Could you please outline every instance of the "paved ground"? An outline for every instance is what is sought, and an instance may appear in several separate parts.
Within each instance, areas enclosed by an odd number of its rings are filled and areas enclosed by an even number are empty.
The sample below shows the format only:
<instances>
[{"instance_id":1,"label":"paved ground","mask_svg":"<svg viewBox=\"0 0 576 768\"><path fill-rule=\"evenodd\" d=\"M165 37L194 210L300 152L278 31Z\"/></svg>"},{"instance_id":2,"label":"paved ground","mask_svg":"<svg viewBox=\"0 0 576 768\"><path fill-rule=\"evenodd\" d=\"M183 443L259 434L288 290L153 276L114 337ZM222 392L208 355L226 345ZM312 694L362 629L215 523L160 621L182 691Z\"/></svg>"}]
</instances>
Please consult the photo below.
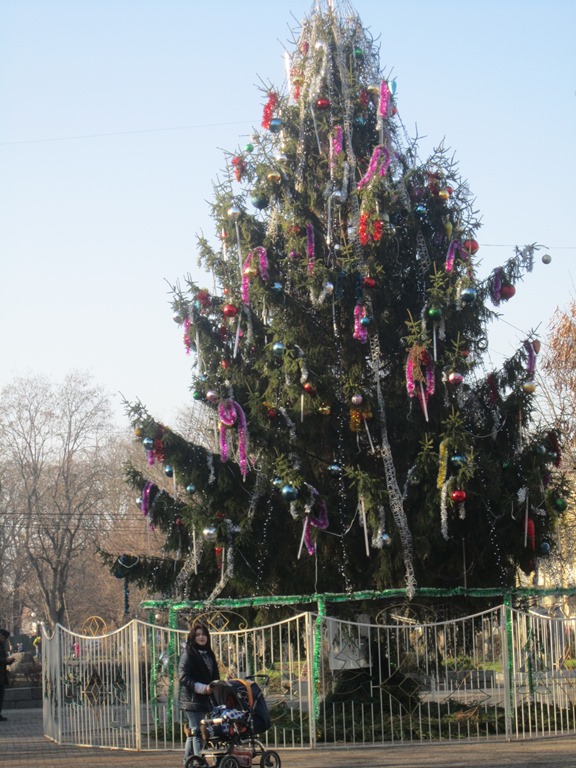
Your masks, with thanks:
<instances>
[{"instance_id":1,"label":"paved ground","mask_svg":"<svg viewBox=\"0 0 576 768\"><path fill-rule=\"evenodd\" d=\"M299 751L279 750L283 768L470 768L576 768L576 737L557 737L526 742L509 742L473 744L457 743L442 745L388 746L348 750L323 749ZM0 768L182 768L181 753L130 752L54 745L42 735L42 713L40 709L4 711L9 720L0 723Z\"/></svg>"}]
</instances>

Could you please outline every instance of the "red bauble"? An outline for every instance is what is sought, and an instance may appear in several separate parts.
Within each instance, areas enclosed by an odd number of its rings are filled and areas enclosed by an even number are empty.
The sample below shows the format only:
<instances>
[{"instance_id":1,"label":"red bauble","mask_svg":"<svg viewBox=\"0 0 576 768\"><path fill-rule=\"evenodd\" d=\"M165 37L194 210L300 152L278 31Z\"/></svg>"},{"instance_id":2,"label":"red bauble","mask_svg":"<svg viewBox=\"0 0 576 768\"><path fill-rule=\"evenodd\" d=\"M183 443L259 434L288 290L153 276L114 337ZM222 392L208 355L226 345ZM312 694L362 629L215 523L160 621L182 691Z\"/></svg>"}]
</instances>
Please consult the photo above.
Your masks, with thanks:
<instances>
[{"instance_id":1,"label":"red bauble","mask_svg":"<svg viewBox=\"0 0 576 768\"><path fill-rule=\"evenodd\" d=\"M330 106L330 100L326 98L318 98L316 104L318 109L325 110L329 108Z\"/></svg>"},{"instance_id":2,"label":"red bauble","mask_svg":"<svg viewBox=\"0 0 576 768\"><path fill-rule=\"evenodd\" d=\"M465 249L468 253L472 255L476 253L479 249L479 245L477 241L473 239L467 239L463 244Z\"/></svg>"},{"instance_id":3,"label":"red bauble","mask_svg":"<svg viewBox=\"0 0 576 768\"><path fill-rule=\"evenodd\" d=\"M500 290L500 298L506 301L513 297L516 292L514 285L510 284L503 284Z\"/></svg>"},{"instance_id":4,"label":"red bauble","mask_svg":"<svg viewBox=\"0 0 576 768\"><path fill-rule=\"evenodd\" d=\"M230 361L226 358L221 361L221 367L225 370L227 370L228 369L230 365Z\"/></svg>"},{"instance_id":5,"label":"red bauble","mask_svg":"<svg viewBox=\"0 0 576 768\"><path fill-rule=\"evenodd\" d=\"M306 393L310 395L315 395L317 390L316 389L313 384L310 383L310 382L306 382L303 384L303 388Z\"/></svg>"},{"instance_id":6,"label":"red bauble","mask_svg":"<svg viewBox=\"0 0 576 768\"><path fill-rule=\"evenodd\" d=\"M449 383L455 386L457 386L461 384L463 380L463 375L457 371L453 371L449 374L448 379Z\"/></svg>"},{"instance_id":7,"label":"red bauble","mask_svg":"<svg viewBox=\"0 0 576 768\"><path fill-rule=\"evenodd\" d=\"M451 496L452 501L456 503L463 503L466 499L466 493L464 490L460 489L455 489L457 490L452 491Z\"/></svg>"},{"instance_id":8,"label":"red bauble","mask_svg":"<svg viewBox=\"0 0 576 768\"><path fill-rule=\"evenodd\" d=\"M236 306L235 306L231 304L225 304L223 307L222 311L224 316L228 318L231 318L236 316L238 311Z\"/></svg>"},{"instance_id":9,"label":"red bauble","mask_svg":"<svg viewBox=\"0 0 576 768\"><path fill-rule=\"evenodd\" d=\"M364 286L365 286L369 288L374 288L376 285L376 281L373 277L369 276L368 276L363 279Z\"/></svg>"},{"instance_id":10,"label":"red bauble","mask_svg":"<svg viewBox=\"0 0 576 768\"><path fill-rule=\"evenodd\" d=\"M278 415L278 411L274 408L269 408L267 411L267 415L269 419L275 419Z\"/></svg>"}]
</instances>

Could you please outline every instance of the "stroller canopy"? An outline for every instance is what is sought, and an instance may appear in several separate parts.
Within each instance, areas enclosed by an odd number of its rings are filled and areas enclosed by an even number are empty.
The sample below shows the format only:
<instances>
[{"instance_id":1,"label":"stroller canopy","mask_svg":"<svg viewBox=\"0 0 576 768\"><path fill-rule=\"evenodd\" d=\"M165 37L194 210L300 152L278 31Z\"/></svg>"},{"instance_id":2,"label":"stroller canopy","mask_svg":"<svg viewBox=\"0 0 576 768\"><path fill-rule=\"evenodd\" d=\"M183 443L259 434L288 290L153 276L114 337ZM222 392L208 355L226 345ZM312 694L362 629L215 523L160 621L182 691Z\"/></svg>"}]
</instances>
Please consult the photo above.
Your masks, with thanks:
<instances>
[{"instance_id":1,"label":"stroller canopy","mask_svg":"<svg viewBox=\"0 0 576 768\"><path fill-rule=\"evenodd\" d=\"M213 683L211 696L216 706L224 706L230 709L238 709L251 715L253 724L253 730L255 734L262 733L270 728L271 723L267 705L261 689L256 682L242 679L230 679L224 681L220 680Z\"/></svg>"}]
</instances>

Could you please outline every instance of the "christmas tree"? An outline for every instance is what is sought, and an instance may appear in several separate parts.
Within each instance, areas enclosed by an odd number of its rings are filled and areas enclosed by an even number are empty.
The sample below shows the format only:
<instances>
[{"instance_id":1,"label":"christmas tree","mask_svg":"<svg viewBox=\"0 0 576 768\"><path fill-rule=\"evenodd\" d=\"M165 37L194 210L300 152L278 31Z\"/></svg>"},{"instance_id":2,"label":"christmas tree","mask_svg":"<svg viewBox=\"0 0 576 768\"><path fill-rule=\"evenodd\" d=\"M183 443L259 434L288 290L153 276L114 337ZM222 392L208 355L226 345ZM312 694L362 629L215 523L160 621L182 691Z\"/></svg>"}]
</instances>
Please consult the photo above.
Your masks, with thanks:
<instances>
[{"instance_id":1,"label":"christmas tree","mask_svg":"<svg viewBox=\"0 0 576 768\"><path fill-rule=\"evenodd\" d=\"M173 311L191 361L198 430L191 440L155 420L141 403L128 405L131 422L156 474L129 470L146 520L166 537L162 558L127 553L114 562L116 571L168 596L202 598L276 594L304 594L404 587L410 597L417 587L510 587L520 568L530 575L550 549L555 521L566 505L561 479L554 470L560 463L560 438L554 430L534 424L534 379L539 342L531 332L517 353L498 370L486 369L487 328L533 264L537 246L517 248L507 263L484 277L477 274L478 222L471 194L450 154L442 146L423 162L398 113L395 81L381 72L377 47L355 13L319 4L302 24L288 62L289 79L284 89L264 88L262 125L248 144L227 156L227 177L216 185L211 210L218 239L199 238L199 262L209 277L210 290L188 278L173 286Z\"/></svg>"}]
</instances>

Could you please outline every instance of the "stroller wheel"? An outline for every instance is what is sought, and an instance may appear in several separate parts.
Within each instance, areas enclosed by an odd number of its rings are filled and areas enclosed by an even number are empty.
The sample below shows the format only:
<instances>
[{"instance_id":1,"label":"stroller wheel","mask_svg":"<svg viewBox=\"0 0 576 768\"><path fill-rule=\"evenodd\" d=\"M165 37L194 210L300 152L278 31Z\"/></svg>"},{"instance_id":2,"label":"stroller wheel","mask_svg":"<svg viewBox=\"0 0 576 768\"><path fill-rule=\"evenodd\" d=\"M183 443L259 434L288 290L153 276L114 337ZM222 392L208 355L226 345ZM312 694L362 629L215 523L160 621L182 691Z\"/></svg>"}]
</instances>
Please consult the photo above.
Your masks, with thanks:
<instances>
[{"instance_id":1,"label":"stroller wheel","mask_svg":"<svg viewBox=\"0 0 576 768\"><path fill-rule=\"evenodd\" d=\"M230 754L223 756L220 760L218 764L218 768L239 768L240 764L236 757Z\"/></svg>"},{"instance_id":2,"label":"stroller wheel","mask_svg":"<svg viewBox=\"0 0 576 768\"><path fill-rule=\"evenodd\" d=\"M279 754L276 752L271 750L267 750L263 752L260 760L260 764L261 768L280 768L281 764L281 760Z\"/></svg>"},{"instance_id":3,"label":"stroller wheel","mask_svg":"<svg viewBox=\"0 0 576 768\"><path fill-rule=\"evenodd\" d=\"M196 755L192 755L186 760L184 768L207 768L208 764L206 760L202 757Z\"/></svg>"}]
</instances>

